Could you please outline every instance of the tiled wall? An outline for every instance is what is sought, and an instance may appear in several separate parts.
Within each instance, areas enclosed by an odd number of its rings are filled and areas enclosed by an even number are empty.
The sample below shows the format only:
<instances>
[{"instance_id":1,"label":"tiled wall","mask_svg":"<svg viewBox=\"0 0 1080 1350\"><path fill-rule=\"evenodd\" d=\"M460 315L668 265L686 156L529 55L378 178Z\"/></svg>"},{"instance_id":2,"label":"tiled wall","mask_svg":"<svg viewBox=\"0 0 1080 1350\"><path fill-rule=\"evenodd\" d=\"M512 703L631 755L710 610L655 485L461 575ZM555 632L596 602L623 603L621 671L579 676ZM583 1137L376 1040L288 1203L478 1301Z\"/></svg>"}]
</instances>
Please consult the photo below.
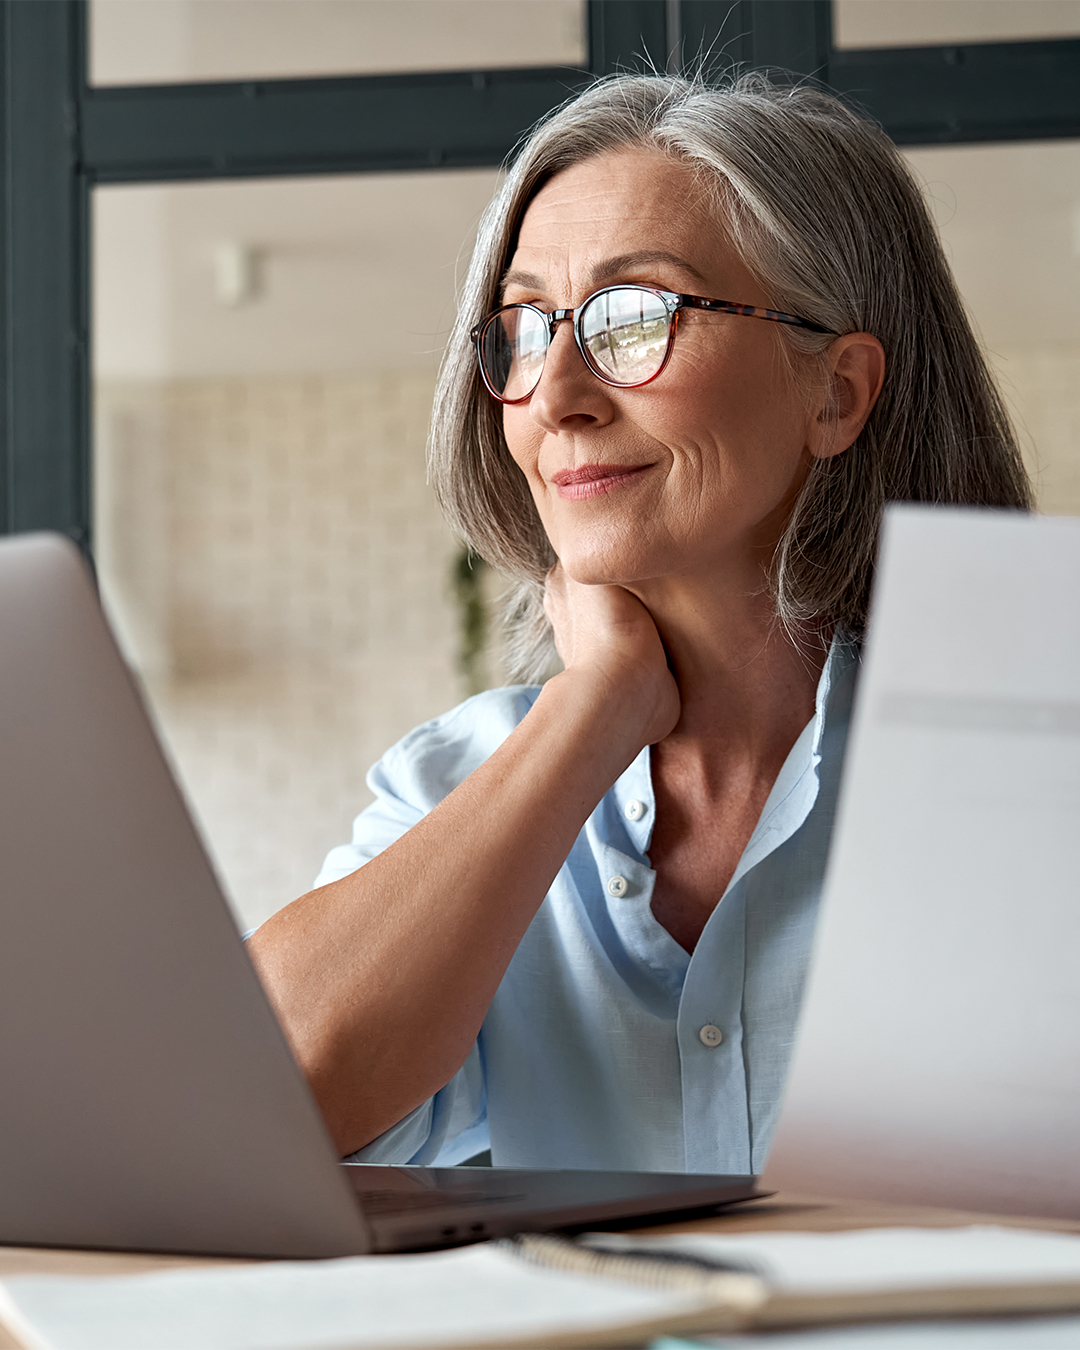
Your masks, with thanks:
<instances>
[{"instance_id":1,"label":"tiled wall","mask_svg":"<svg viewBox=\"0 0 1080 1350\"><path fill-rule=\"evenodd\" d=\"M465 688L456 667L457 617L447 583L455 548L425 484L423 450L432 390L429 376L390 373L360 377L222 378L139 385L105 384L98 389L98 560L117 625L148 687L158 718L242 922L251 925L308 888L328 847L347 838L352 815L370 798L362 778L371 761L410 727L459 701ZM995 358L1040 486L1044 509L1080 515L1080 352L1002 353Z\"/></svg>"},{"instance_id":2,"label":"tiled wall","mask_svg":"<svg viewBox=\"0 0 1080 1350\"><path fill-rule=\"evenodd\" d=\"M447 583L455 547L425 483L424 445L433 384L427 375L390 373L351 378L301 377L185 380L151 385L105 384L98 388L97 551L104 591L122 638L138 668L239 915L250 925L308 888L328 847L347 838L351 817L370 797L362 779L369 764L411 726L459 702L464 689L457 671L457 616Z\"/></svg>"}]
</instances>

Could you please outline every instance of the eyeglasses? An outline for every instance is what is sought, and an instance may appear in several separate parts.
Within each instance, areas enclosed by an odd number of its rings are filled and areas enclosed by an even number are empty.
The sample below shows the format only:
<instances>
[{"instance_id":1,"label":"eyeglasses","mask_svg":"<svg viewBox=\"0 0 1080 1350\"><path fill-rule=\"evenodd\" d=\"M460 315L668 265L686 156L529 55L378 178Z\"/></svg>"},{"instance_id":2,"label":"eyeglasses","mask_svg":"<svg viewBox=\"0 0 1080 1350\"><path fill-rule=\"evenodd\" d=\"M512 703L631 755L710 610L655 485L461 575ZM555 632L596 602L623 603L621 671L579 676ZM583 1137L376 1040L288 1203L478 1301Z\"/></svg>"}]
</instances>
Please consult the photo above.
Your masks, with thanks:
<instances>
[{"instance_id":1,"label":"eyeglasses","mask_svg":"<svg viewBox=\"0 0 1080 1350\"><path fill-rule=\"evenodd\" d=\"M559 321L571 321L579 350L590 371L605 384L622 388L639 387L655 379L666 366L672 351L680 309L689 308L766 320L835 336L832 331L807 319L769 309L636 285L621 285L600 289L576 309L556 309L548 314L533 304L513 304L496 310L471 332L482 377L490 395L503 404L519 404L531 397L541 378L548 349Z\"/></svg>"}]
</instances>

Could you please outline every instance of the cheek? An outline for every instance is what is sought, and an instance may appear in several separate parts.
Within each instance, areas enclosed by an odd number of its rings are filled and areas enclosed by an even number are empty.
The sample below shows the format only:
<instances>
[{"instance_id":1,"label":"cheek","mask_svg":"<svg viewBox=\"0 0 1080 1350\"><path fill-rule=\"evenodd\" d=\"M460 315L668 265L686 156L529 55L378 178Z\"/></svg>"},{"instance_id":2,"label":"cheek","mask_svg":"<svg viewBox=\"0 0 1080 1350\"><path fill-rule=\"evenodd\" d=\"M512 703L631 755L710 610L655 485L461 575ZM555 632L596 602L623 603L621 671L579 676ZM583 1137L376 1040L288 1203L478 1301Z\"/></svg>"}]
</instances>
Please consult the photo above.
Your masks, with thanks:
<instances>
[{"instance_id":1,"label":"cheek","mask_svg":"<svg viewBox=\"0 0 1080 1350\"><path fill-rule=\"evenodd\" d=\"M502 409L502 425L504 437L512 458L525 475L534 490L539 481L538 458L542 435L529 413L527 404L519 405L504 405Z\"/></svg>"},{"instance_id":2,"label":"cheek","mask_svg":"<svg viewBox=\"0 0 1080 1350\"><path fill-rule=\"evenodd\" d=\"M787 361L777 345L780 340L769 325L749 319L732 319L727 330L719 332L703 323L696 326L681 348L677 343L664 380L670 373L672 385L678 384L686 413L710 420L720 434L726 430L765 431L790 422L792 413L805 407L805 394L797 391Z\"/></svg>"},{"instance_id":3,"label":"cheek","mask_svg":"<svg viewBox=\"0 0 1080 1350\"><path fill-rule=\"evenodd\" d=\"M755 474L786 476L785 464L793 457L800 458L807 439L807 414L805 397L793 387L789 374L769 358L759 362L740 362L717 378L717 372L704 367L683 386L686 395L676 415L692 436L713 447L728 463L729 471L743 466Z\"/></svg>"}]
</instances>

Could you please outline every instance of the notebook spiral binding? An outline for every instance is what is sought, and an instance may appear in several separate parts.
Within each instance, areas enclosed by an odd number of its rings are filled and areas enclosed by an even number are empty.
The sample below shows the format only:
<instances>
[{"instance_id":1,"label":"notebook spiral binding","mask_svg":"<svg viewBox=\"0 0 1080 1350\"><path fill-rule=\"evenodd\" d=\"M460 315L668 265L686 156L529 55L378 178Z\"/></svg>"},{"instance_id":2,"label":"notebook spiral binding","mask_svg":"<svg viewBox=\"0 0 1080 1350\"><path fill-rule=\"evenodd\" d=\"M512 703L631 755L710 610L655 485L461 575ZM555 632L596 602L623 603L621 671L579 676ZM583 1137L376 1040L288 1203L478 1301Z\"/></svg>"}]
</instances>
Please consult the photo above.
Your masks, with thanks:
<instances>
[{"instance_id":1,"label":"notebook spiral binding","mask_svg":"<svg viewBox=\"0 0 1080 1350\"><path fill-rule=\"evenodd\" d=\"M728 1267L693 1256L634 1248L624 1251L601 1250L561 1236L544 1234L521 1234L497 1244L528 1262L560 1271L617 1280L649 1288L693 1293L740 1314L750 1314L763 1305L771 1295L765 1280L745 1269Z\"/></svg>"}]
</instances>

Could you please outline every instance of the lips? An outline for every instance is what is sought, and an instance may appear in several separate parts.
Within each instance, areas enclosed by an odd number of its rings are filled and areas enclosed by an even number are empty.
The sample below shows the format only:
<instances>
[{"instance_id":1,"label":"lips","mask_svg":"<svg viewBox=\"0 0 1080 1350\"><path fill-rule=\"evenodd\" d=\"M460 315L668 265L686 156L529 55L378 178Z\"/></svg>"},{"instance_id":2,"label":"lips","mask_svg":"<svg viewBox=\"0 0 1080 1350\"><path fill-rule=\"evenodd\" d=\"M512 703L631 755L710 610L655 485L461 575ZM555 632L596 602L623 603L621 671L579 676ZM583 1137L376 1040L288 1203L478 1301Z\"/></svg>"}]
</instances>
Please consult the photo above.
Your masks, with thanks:
<instances>
[{"instance_id":1,"label":"lips","mask_svg":"<svg viewBox=\"0 0 1080 1350\"><path fill-rule=\"evenodd\" d=\"M560 497L571 500L577 500L606 493L647 469L650 465L589 464L572 469L561 470L553 475L550 481L556 488Z\"/></svg>"},{"instance_id":2,"label":"lips","mask_svg":"<svg viewBox=\"0 0 1080 1350\"><path fill-rule=\"evenodd\" d=\"M573 469L562 470L553 475L551 481L558 487L570 486L597 481L607 478L622 478L648 466L640 465L618 465L592 464Z\"/></svg>"}]
</instances>

